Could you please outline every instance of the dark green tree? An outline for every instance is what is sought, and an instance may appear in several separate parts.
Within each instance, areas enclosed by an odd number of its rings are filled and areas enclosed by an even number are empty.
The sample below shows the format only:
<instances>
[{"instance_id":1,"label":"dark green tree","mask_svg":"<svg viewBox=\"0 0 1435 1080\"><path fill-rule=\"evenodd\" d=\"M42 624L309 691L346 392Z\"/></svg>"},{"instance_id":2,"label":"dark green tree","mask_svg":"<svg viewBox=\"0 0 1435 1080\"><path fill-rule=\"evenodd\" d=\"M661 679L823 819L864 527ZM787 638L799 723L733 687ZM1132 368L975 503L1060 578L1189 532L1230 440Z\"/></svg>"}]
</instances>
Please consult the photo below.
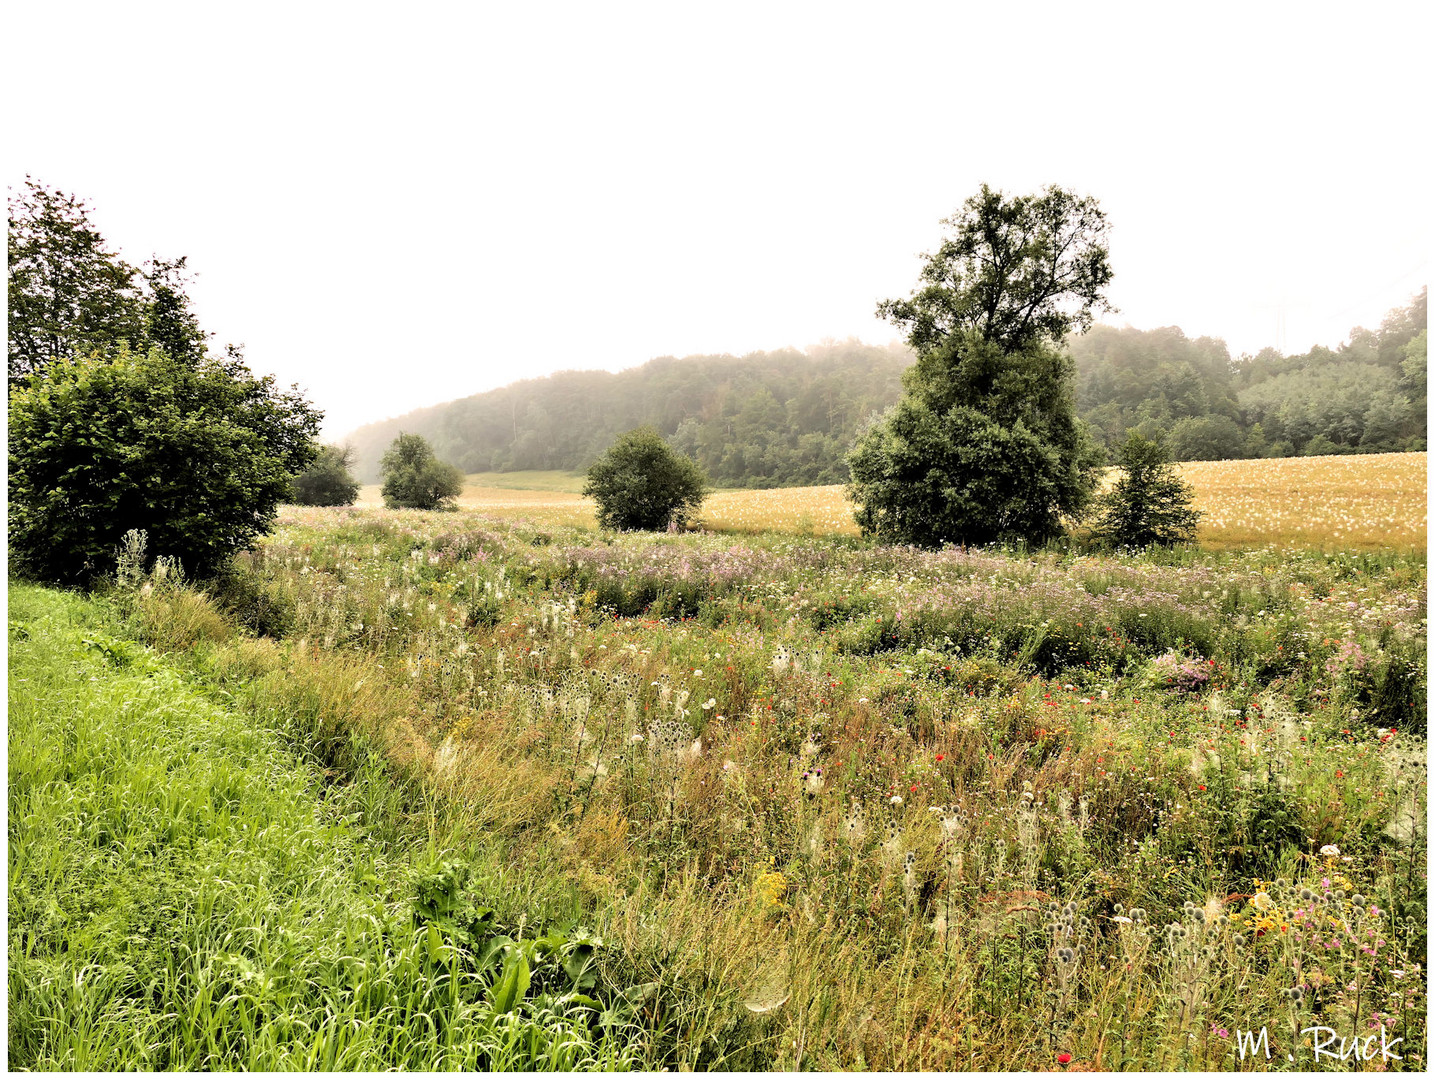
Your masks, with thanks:
<instances>
[{"instance_id":1,"label":"dark green tree","mask_svg":"<svg viewBox=\"0 0 1435 1080\"><path fill-rule=\"evenodd\" d=\"M1119 465L1125 473L1098 501L1100 515L1094 531L1114 547L1144 548L1153 545L1169 546L1193 540L1200 515L1193 507L1194 490L1182 480L1161 443L1132 431L1119 449Z\"/></svg>"},{"instance_id":2,"label":"dark green tree","mask_svg":"<svg viewBox=\"0 0 1435 1080\"><path fill-rule=\"evenodd\" d=\"M859 439L849 457L849 490L862 531L883 541L928 546L1013 540L1040 542L1061 532L1063 516L1079 516L1088 504L1101 456L1075 415L1072 361L1057 347L1067 333L1090 325L1093 309L1109 309L1101 293L1111 276L1107 258L1105 219L1095 202L1050 186L1039 196L1007 198L985 186L948 224L955 232L927 262L920 287L909 300L883 301L877 312L905 327L919 359L903 376L904 397Z\"/></svg>"},{"instance_id":3,"label":"dark green tree","mask_svg":"<svg viewBox=\"0 0 1435 1080\"><path fill-rule=\"evenodd\" d=\"M293 501L299 505L322 506L348 506L356 500L360 485L350 472L353 462L354 452L351 446L326 445L317 448L317 455L313 463L295 478L293 484Z\"/></svg>"},{"instance_id":4,"label":"dark green tree","mask_svg":"<svg viewBox=\"0 0 1435 1080\"><path fill-rule=\"evenodd\" d=\"M670 525L683 526L697 513L707 492L706 480L698 466L689 458L673 451L653 427L642 427L623 434L589 469L583 494L596 499L599 526L609 529L660 530Z\"/></svg>"},{"instance_id":5,"label":"dark green tree","mask_svg":"<svg viewBox=\"0 0 1435 1080\"><path fill-rule=\"evenodd\" d=\"M428 442L421 435L400 433L382 457L379 467L383 478L382 495L387 508L412 508L428 510L453 509L455 499L462 491L463 475L456 467L438 460Z\"/></svg>"},{"instance_id":6,"label":"dark green tree","mask_svg":"<svg viewBox=\"0 0 1435 1080\"><path fill-rule=\"evenodd\" d=\"M49 188L27 176L22 192L8 198L8 371L12 381L40 371L54 358L67 359L89 354L94 348L113 349L123 339L141 351L146 341L145 297L139 272L112 253L89 219L89 207L79 198Z\"/></svg>"},{"instance_id":7,"label":"dark green tree","mask_svg":"<svg viewBox=\"0 0 1435 1080\"><path fill-rule=\"evenodd\" d=\"M113 568L117 544L129 529L146 531L149 555L178 558L187 572L207 576L268 528L294 477L312 461L320 415L296 389L278 391L271 377L255 378L236 355L186 365L156 348L139 354L122 346L109 358L54 359L11 388L9 406L9 520L11 552L18 570L39 580L80 585Z\"/></svg>"}]
</instances>

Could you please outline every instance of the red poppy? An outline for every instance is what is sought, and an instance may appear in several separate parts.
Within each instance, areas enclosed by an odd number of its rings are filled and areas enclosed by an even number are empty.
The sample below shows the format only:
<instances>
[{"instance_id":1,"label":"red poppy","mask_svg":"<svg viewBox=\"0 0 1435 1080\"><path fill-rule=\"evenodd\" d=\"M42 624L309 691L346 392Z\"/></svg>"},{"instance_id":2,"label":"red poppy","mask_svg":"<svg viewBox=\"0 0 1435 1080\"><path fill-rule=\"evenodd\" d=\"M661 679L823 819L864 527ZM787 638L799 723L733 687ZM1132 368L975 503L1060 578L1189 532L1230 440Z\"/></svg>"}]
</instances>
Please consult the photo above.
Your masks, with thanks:
<instances>
[{"instance_id":1,"label":"red poppy","mask_svg":"<svg viewBox=\"0 0 1435 1080\"><path fill-rule=\"evenodd\" d=\"M1072 1059L1072 1055L1068 1053L1062 1053L1057 1056L1058 1063L1066 1066Z\"/></svg>"}]
</instances>

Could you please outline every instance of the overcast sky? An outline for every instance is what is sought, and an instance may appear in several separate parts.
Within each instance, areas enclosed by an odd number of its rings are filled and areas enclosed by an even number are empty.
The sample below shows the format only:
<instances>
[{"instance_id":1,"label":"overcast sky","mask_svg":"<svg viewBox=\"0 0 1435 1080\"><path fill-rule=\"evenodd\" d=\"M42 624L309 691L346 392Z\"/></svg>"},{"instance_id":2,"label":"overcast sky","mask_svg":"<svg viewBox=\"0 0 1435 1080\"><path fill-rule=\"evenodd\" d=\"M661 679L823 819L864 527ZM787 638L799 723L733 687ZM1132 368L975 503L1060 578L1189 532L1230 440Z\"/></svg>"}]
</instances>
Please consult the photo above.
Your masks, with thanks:
<instances>
[{"instance_id":1,"label":"overcast sky","mask_svg":"<svg viewBox=\"0 0 1435 1080\"><path fill-rule=\"evenodd\" d=\"M197 313L221 341L244 341L252 367L301 385L327 414L326 434L559 369L628 367L658 356L802 347L829 337L884 343L899 335L873 316L878 299L908 294L947 217L984 182L1020 194L1054 182L1097 198L1111 221L1113 323L1223 337L1233 353L1339 344L1353 325L1373 326L1429 279L1430 4L738 4L700 4L10 4L6 10L4 179L13 187L27 174L89 200L96 225L127 259L189 255Z\"/></svg>"}]
</instances>

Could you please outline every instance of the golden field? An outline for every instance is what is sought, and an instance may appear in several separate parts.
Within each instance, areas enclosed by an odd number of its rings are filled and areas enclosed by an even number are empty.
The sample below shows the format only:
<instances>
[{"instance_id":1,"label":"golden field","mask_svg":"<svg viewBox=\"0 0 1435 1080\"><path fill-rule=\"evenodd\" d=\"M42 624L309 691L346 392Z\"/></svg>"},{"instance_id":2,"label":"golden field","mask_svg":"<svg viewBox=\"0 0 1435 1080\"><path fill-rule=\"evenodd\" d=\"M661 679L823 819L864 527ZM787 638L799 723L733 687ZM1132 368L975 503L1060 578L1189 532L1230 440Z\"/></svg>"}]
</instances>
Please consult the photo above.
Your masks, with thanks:
<instances>
[{"instance_id":1,"label":"golden field","mask_svg":"<svg viewBox=\"0 0 1435 1080\"><path fill-rule=\"evenodd\" d=\"M1335 456L1181 463L1180 473L1196 490L1196 505L1203 515L1197 535L1202 546L1214 549L1275 545L1355 549L1424 548L1427 534L1427 454L1419 453ZM700 521L705 530L731 532L779 531L805 535L857 534L842 486L717 491L705 502ZM542 474L543 491L496 485L494 473L471 479L459 500L460 507L546 525L595 525L592 500L571 491L558 490L552 474ZM382 506L377 484L362 488L358 507ZM519 484L523 474L506 474L504 484Z\"/></svg>"}]
</instances>

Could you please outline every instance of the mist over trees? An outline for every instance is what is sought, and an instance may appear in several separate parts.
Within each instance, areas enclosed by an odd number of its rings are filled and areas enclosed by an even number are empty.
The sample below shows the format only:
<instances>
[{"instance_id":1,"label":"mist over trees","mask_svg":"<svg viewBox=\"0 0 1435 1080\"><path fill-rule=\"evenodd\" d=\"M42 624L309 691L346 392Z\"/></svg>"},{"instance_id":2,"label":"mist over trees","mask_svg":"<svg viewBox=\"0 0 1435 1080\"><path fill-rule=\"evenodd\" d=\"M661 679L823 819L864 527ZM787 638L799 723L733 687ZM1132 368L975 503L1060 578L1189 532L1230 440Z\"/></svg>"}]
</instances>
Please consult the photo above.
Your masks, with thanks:
<instances>
[{"instance_id":1,"label":"mist over trees","mask_svg":"<svg viewBox=\"0 0 1435 1080\"><path fill-rule=\"evenodd\" d=\"M358 477L376 482L379 457L401 429L425 435L439 457L467 471L586 470L621 432L650 424L678 451L693 458L716 485L754 487L843 483L849 479L844 456L864 424L899 400L902 373L916 358L905 345L873 346L851 340L809 348L728 356L663 357L623 372L571 371L522 382L363 427L351 435ZM1077 413L1113 461L1129 430L1164 441L1173 461L1424 449L1426 436L1426 292L1390 313L1377 330L1353 329L1346 344L1288 356L1271 349L1234 359L1220 338L1188 338L1177 326L1145 330L1096 325L1063 345L1075 364Z\"/></svg>"},{"instance_id":2,"label":"mist over trees","mask_svg":"<svg viewBox=\"0 0 1435 1080\"><path fill-rule=\"evenodd\" d=\"M663 357L624 372L567 371L410 413L403 417L360 428L348 438L356 450L356 472L371 483L377 476L377 459L401 429L425 436L438 457L468 472L527 470L586 470L622 432L651 425L681 454L692 458L712 482L727 486L767 487L798 484L836 484L847 479L843 457L863 422L899 398L901 373L914 359L904 346L878 347L850 341L813 346L804 353L793 349L733 356Z\"/></svg>"},{"instance_id":3,"label":"mist over trees","mask_svg":"<svg viewBox=\"0 0 1435 1080\"><path fill-rule=\"evenodd\" d=\"M1076 362L1078 411L1109 450L1117 448L1133 428L1149 439L1162 436L1174 461L1425 449L1427 292L1423 290L1408 304L1389 312L1378 330L1353 328L1346 343L1333 350L1318 346L1303 354L1283 355L1271 348L1232 360L1223 341L1207 337L1188 339L1176 326L1147 331L1098 326L1066 345Z\"/></svg>"}]
</instances>

